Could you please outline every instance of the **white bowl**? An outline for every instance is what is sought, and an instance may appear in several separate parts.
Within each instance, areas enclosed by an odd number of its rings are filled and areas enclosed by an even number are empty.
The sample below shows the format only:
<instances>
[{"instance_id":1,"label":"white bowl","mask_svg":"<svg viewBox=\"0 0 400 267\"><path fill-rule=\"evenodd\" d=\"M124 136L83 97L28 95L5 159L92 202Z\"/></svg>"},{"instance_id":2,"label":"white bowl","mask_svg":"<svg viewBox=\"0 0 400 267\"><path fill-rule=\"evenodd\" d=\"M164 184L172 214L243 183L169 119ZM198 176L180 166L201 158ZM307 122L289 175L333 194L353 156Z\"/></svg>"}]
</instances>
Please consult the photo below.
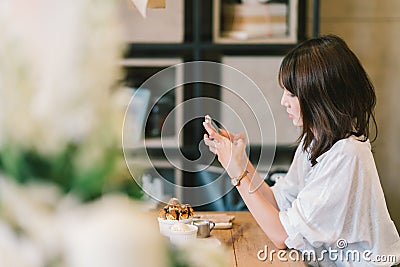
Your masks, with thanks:
<instances>
[{"instance_id":1,"label":"white bowl","mask_svg":"<svg viewBox=\"0 0 400 267\"><path fill-rule=\"evenodd\" d=\"M160 233L166 236L169 236L169 228L176 223L180 223L191 224L193 220L193 218L186 219L180 220L170 220L159 218L157 218L159 223L159 225Z\"/></svg>"},{"instance_id":2,"label":"white bowl","mask_svg":"<svg viewBox=\"0 0 400 267\"><path fill-rule=\"evenodd\" d=\"M189 224L188 226L190 230L188 231L175 231L171 230L171 226L168 230L169 236L171 243L176 244L174 245L179 245L183 244L188 241L193 240L197 238L197 233L198 229L197 226Z\"/></svg>"}]
</instances>

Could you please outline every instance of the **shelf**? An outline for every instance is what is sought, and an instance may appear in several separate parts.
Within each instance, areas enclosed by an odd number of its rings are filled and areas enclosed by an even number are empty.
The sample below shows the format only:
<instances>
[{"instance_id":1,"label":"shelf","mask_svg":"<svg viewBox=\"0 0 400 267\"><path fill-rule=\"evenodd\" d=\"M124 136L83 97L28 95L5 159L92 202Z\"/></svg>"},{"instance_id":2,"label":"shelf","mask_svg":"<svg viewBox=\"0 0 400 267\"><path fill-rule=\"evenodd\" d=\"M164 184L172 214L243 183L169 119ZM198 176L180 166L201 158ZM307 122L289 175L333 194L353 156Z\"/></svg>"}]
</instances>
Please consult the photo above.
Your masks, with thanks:
<instances>
[{"instance_id":1,"label":"shelf","mask_svg":"<svg viewBox=\"0 0 400 267\"><path fill-rule=\"evenodd\" d=\"M178 104L183 102L183 89L181 85L183 78L183 74L180 68L176 68L170 67L183 61L178 58L156 58L148 59L126 58L119 63L125 68L125 76L123 80L124 86L136 90L148 91L150 96L148 105L142 105L146 110L143 114L144 125L145 129L144 134L146 147L180 147L182 143L182 139L180 135L180 129L183 122L183 111ZM127 118L134 118L137 114L133 106L128 106ZM129 137L134 134L124 131L124 140L125 144L131 144ZM126 121L124 129L128 127L130 121ZM131 148L137 146L135 143L126 148ZM128 116L132 113L136 113L131 116ZM133 127L128 128L133 130Z\"/></svg>"},{"instance_id":2,"label":"shelf","mask_svg":"<svg viewBox=\"0 0 400 267\"><path fill-rule=\"evenodd\" d=\"M155 59L151 58L147 59L129 58L125 58L119 62L120 65L124 67L160 67L165 68L178 64L182 63L182 59L172 58L161 58Z\"/></svg>"},{"instance_id":3,"label":"shelf","mask_svg":"<svg viewBox=\"0 0 400 267\"><path fill-rule=\"evenodd\" d=\"M245 4L223 3L223 0L215 0L214 4L213 29L213 39L215 43L244 44L292 44L297 42L298 28L298 0L288 0L288 4L282 3L263 3Z\"/></svg>"},{"instance_id":4,"label":"shelf","mask_svg":"<svg viewBox=\"0 0 400 267\"><path fill-rule=\"evenodd\" d=\"M130 44L126 56L128 58L133 55L142 57L144 54L138 54L134 52L157 52L164 53L170 56L170 52L176 52L180 53L184 52L188 52L194 49L207 50L217 50L221 51L226 50L234 50L238 51L241 50L245 51L249 51L249 48L256 50L263 50L264 52L268 50L286 50L294 47L295 43L254 43L250 44L242 43L236 43L232 42L226 43L222 43L202 42L197 44L191 43L174 44L172 43L159 44L147 43L140 43Z\"/></svg>"}]
</instances>

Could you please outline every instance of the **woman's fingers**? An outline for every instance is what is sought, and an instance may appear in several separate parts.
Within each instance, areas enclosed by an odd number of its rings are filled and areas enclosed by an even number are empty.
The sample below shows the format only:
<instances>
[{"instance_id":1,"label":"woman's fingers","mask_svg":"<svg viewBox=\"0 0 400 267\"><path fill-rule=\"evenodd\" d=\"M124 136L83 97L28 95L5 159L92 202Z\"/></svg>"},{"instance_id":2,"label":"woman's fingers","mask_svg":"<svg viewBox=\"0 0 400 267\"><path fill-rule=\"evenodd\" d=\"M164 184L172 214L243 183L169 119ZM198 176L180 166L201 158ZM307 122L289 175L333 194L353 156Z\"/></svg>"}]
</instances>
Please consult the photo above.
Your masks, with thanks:
<instances>
[{"instance_id":1,"label":"woman's fingers","mask_svg":"<svg viewBox=\"0 0 400 267\"><path fill-rule=\"evenodd\" d=\"M246 137L244 133L234 134L224 130L222 130L220 135L209 125L206 123L202 123L207 132L204 136L204 141L207 146L211 152L218 156L218 160L221 164L227 171L229 175L237 175L237 173L241 173L246 166L248 160L245 149L246 145Z\"/></svg>"},{"instance_id":2,"label":"woman's fingers","mask_svg":"<svg viewBox=\"0 0 400 267\"><path fill-rule=\"evenodd\" d=\"M218 144L215 140L211 140L206 133L205 135L204 133L204 141L206 145L207 145L209 149L212 153L217 154L217 144Z\"/></svg>"},{"instance_id":3,"label":"woman's fingers","mask_svg":"<svg viewBox=\"0 0 400 267\"><path fill-rule=\"evenodd\" d=\"M209 138L208 137L205 133L204 137L204 141L207 146L212 146L213 141Z\"/></svg>"},{"instance_id":4,"label":"woman's fingers","mask_svg":"<svg viewBox=\"0 0 400 267\"><path fill-rule=\"evenodd\" d=\"M216 148L210 147L212 146L209 146L209 150L214 154L217 154L217 152Z\"/></svg>"},{"instance_id":5,"label":"woman's fingers","mask_svg":"<svg viewBox=\"0 0 400 267\"><path fill-rule=\"evenodd\" d=\"M209 136L209 139L214 140L215 140L219 141L220 135L208 124L204 122L203 121L203 125L207 132Z\"/></svg>"},{"instance_id":6,"label":"woman's fingers","mask_svg":"<svg viewBox=\"0 0 400 267\"><path fill-rule=\"evenodd\" d=\"M243 139L243 141L246 137L245 133L243 132L238 133L235 137L235 139Z\"/></svg>"},{"instance_id":7,"label":"woman's fingers","mask_svg":"<svg viewBox=\"0 0 400 267\"><path fill-rule=\"evenodd\" d=\"M245 143L246 139L246 135L242 132L241 133L234 135L232 142L235 144L241 143Z\"/></svg>"}]
</instances>

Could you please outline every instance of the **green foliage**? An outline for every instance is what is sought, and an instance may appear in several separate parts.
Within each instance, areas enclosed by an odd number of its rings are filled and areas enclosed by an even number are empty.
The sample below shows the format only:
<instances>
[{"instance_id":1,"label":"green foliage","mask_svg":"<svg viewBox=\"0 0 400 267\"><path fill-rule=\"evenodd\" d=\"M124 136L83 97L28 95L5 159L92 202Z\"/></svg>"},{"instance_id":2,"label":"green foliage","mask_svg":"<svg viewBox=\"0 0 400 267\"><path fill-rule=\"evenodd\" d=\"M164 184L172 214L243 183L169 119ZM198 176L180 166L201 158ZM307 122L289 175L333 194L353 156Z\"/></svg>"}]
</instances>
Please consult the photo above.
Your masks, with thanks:
<instances>
[{"instance_id":1,"label":"green foliage","mask_svg":"<svg viewBox=\"0 0 400 267\"><path fill-rule=\"evenodd\" d=\"M86 170L78 169L74 163L74 159L78 152L78 146L71 144L61 153L51 157L42 155L34 151L28 151L21 149L15 145L4 146L0 153L0 170L6 174L10 178L22 184L37 181L54 183L66 193L72 192L79 196L82 200L87 201L97 198L107 191L116 191L125 193L134 198L140 199L142 196L142 192L140 188L134 181L134 179L125 179L110 188L107 188L108 180L114 178L117 166L117 161L120 153L116 151L109 151L100 163Z\"/></svg>"}]
</instances>

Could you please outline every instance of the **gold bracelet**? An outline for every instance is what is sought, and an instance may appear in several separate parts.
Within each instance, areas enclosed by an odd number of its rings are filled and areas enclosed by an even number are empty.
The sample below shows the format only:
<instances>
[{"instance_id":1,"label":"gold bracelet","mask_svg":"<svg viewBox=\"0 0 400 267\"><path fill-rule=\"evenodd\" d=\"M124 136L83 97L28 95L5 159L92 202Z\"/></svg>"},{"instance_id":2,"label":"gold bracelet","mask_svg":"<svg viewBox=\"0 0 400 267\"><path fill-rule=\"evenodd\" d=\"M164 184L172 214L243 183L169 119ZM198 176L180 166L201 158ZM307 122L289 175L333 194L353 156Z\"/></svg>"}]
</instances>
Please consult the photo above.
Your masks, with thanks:
<instances>
[{"instance_id":1,"label":"gold bracelet","mask_svg":"<svg viewBox=\"0 0 400 267\"><path fill-rule=\"evenodd\" d=\"M247 169L242 173L243 174L237 177L231 178L231 184L234 186L238 186L240 185L240 181L249 173L247 170Z\"/></svg>"}]
</instances>

